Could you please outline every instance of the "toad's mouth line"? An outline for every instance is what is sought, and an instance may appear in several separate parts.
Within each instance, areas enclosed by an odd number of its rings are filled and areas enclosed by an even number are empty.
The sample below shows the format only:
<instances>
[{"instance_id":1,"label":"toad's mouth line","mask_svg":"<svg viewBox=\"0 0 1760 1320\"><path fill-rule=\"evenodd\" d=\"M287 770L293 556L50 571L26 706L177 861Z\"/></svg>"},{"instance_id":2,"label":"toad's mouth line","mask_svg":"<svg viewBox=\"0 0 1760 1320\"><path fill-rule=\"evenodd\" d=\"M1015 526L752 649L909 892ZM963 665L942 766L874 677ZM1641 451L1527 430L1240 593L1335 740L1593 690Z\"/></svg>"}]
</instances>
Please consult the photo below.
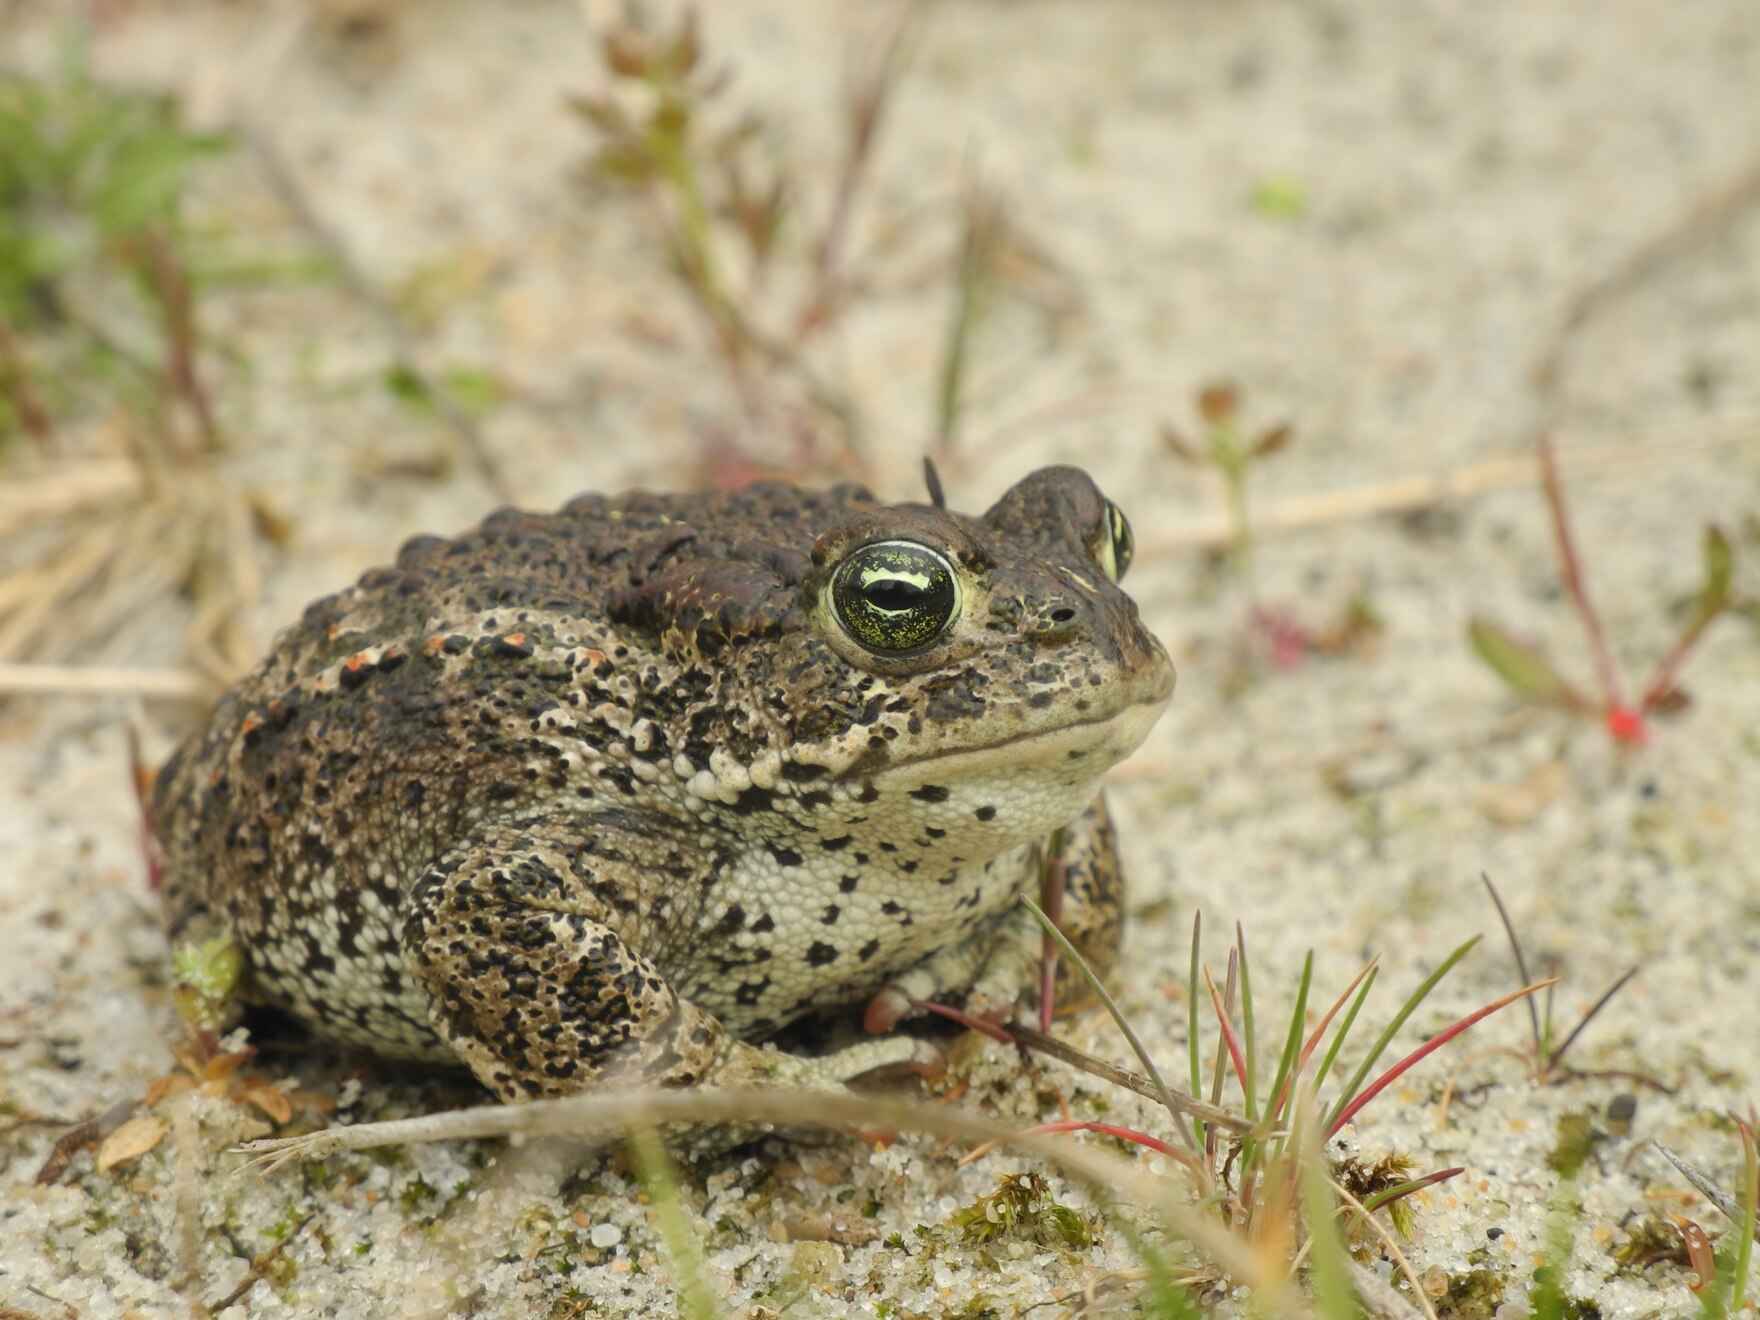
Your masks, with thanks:
<instances>
[{"instance_id":1,"label":"toad's mouth line","mask_svg":"<svg viewBox=\"0 0 1760 1320\"><path fill-rule=\"evenodd\" d=\"M939 751L894 764L884 764L869 768L855 767L843 778L865 780L883 789L907 778L911 782L928 782L930 767L957 770L939 777L960 780L1016 765L1083 759L1099 745L1110 752L1087 767L1096 776L1137 749L1170 702L1171 693L1133 702L1091 719L1025 732L996 742Z\"/></svg>"}]
</instances>

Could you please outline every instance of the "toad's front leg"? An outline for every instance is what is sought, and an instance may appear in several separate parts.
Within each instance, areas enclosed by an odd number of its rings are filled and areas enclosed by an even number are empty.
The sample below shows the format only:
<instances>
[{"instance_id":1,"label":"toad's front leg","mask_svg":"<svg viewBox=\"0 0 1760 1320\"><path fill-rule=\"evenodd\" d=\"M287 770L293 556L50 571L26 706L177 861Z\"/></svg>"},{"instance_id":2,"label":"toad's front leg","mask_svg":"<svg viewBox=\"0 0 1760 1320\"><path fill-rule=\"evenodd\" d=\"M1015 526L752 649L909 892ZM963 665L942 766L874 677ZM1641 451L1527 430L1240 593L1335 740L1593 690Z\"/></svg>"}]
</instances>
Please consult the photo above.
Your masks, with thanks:
<instances>
[{"instance_id":1,"label":"toad's front leg","mask_svg":"<svg viewBox=\"0 0 1760 1320\"><path fill-rule=\"evenodd\" d=\"M430 1023L441 1038L497 1096L507 1101L558 1097L610 1084L829 1087L881 1066L924 1062L921 1044L902 1037L865 1042L837 1054L811 1059L758 1049L730 1037L716 1017L680 996L634 942L665 918L669 899L653 892L659 876L676 876L676 892L695 892L713 864L661 826L610 813L560 822L511 823L487 828L436 863L405 897L402 943L405 963L428 998Z\"/></svg>"}]
</instances>

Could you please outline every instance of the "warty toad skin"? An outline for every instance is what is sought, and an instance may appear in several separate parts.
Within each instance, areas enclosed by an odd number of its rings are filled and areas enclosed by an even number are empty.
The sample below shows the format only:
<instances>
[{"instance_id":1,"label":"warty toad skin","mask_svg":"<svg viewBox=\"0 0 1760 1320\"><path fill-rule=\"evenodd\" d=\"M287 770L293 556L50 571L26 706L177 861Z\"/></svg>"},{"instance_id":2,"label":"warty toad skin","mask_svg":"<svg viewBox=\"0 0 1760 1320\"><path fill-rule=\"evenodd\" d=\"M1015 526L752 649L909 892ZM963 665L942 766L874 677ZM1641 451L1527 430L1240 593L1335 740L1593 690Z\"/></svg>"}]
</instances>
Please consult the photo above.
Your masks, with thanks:
<instances>
[{"instance_id":1,"label":"warty toad skin","mask_svg":"<svg viewBox=\"0 0 1760 1320\"><path fill-rule=\"evenodd\" d=\"M816 493L775 482L721 494L582 496L552 515L503 510L457 539L417 538L351 588L313 603L170 760L156 782L153 809L164 857L168 931L176 945L229 936L245 960L249 996L282 1006L326 1036L388 1056L460 1061L504 1101L557 1096L623 1080L676 1085L835 1084L879 1066L922 1058L922 1045L893 1033L811 1060L752 1044L800 1015L865 1004L868 1029L884 1034L917 998L960 996L977 1013L1008 1013L1036 978L1039 937L1014 895L1036 885L1035 851L1066 825L1065 928L1101 963L1118 945L1122 884L1099 778L1141 743L1172 694L1173 666L1117 584L1132 555L1128 524L1079 469L1050 467L1025 477L980 518L916 504L885 506L854 485Z\"/></svg>"}]
</instances>

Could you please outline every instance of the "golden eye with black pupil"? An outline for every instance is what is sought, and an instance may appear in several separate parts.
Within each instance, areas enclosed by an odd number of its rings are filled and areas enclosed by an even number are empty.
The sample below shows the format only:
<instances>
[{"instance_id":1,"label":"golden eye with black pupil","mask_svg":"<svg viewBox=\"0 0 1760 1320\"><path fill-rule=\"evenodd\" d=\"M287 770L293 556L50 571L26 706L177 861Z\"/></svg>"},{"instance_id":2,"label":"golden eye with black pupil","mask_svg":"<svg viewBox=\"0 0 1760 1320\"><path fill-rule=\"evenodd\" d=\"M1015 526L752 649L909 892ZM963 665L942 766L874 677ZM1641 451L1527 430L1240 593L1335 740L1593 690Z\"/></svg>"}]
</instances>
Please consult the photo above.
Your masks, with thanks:
<instances>
[{"instance_id":1,"label":"golden eye with black pupil","mask_svg":"<svg viewBox=\"0 0 1760 1320\"><path fill-rule=\"evenodd\" d=\"M876 654L895 656L918 650L935 641L958 616L961 590L951 564L943 555L921 544L901 539L868 544L853 551L837 568L830 584L831 607L839 623L858 644Z\"/></svg>"},{"instance_id":2,"label":"golden eye with black pupil","mask_svg":"<svg viewBox=\"0 0 1760 1320\"><path fill-rule=\"evenodd\" d=\"M1097 557L1108 578L1115 584L1122 580L1134 557L1134 537L1128 521L1116 504L1108 500L1099 533Z\"/></svg>"}]
</instances>

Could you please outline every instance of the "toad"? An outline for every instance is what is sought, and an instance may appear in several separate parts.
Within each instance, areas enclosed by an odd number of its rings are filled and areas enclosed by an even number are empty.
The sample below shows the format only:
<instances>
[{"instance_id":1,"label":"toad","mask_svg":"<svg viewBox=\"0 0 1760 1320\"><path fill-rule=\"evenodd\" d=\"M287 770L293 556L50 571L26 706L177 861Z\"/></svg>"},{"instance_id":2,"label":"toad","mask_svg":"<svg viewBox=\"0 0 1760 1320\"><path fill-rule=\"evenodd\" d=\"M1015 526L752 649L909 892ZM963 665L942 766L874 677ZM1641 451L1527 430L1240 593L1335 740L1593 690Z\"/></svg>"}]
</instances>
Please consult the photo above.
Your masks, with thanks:
<instances>
[{"instance_id":1,"label":"toad","mask_svg":"<svg viewBox=\"0 0 1760 1320\"><path fill-rule=\"evenodd\" d=\"M1103 966L1118 947L1123 883L1099 779L1140 744L1172 695L1173 666L1119 586L1134 549L1127 520L1081 470L1054 466L1026 476L980 517L920 504L885 505L855 485L815 492L771 482L724 494L581 496L550 515L504 510L457 538L419 537L348 589L314 602L173 756L153 790L173 944L229 938L243 958L249 997L279 1005L326 1037L386 1056L462 1062L503 1101L560 1096L609 1083L832 1086L881 1066L924 1060L924 1044L890 1029L922 999L962 996L971 1013L1006 1015L1036 982L1041 936L1015 895L1036 887L1041 849L1061 829L1068 882L1061 923L1085 954ZM873 1038L816 1058L759 1044L794 1018L860 1005Z\"/></svg>"}]
</instances>

